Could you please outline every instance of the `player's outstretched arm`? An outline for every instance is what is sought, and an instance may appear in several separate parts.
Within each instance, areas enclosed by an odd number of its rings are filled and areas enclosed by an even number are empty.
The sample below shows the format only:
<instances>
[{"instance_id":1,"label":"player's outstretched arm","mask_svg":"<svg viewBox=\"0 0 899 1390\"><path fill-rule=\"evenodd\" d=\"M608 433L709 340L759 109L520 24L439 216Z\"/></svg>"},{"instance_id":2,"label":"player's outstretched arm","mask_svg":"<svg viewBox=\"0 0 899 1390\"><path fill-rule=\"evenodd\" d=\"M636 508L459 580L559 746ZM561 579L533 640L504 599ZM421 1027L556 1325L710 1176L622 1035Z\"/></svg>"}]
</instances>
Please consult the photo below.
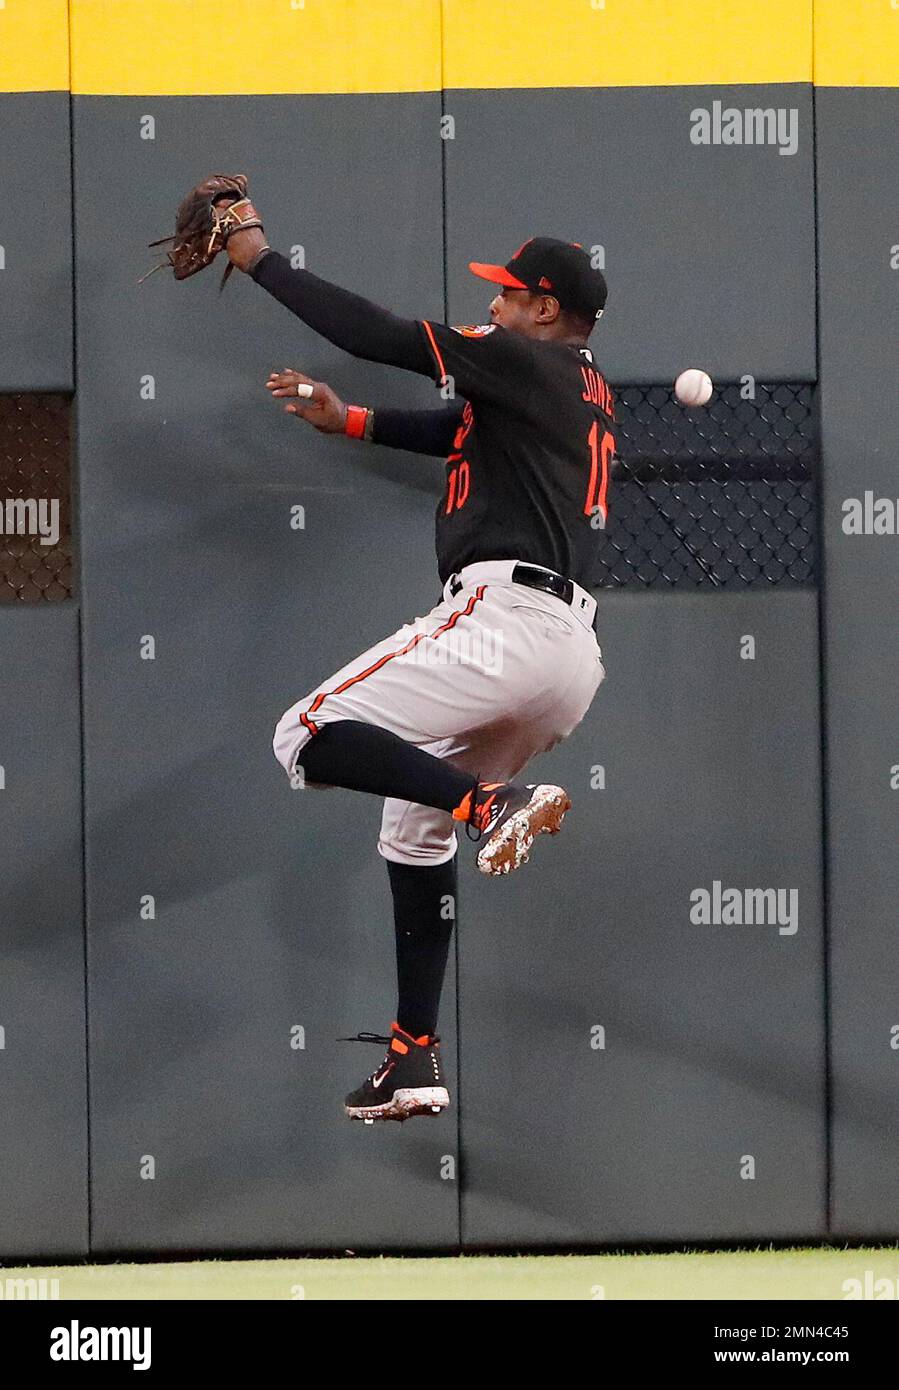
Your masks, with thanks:
<instances>
[{"instance_id":1,"label":"player's outstretched arm","mask_svg":"<svg viewBox=\"0 0 899 1390\"><path fill-rule=\"evenodd\" d=\"M495 324L454 328L429 320L404 319L305 270L297 269L266 243L258 212L249 204L254 217L236 230L229 230L225 245L231 266L237 266L322 336L357 357L400 367L424 375L455 395L473 401L489 401L526 409L531 407L530 379L534 344L523 334L506 331Z\"/></svg>"},{"instance_id":2,"label":"player's outstretched arm","mask_svg":"<svg viewBox=\"0 0 899 1390\"><path fill-rule=\"evenodd\" d=\"M373 412L372 437L373 442L394 448L446 459L452 449L454 440L462 419L463 400L439 409L412 411L394 408L380 409Z\"/></svg>"},{"instance_id":3,"label":"player's outstretched arm","mask_svg":"<svg viewBox=\"0 0 899 1390\"><path fill-rule=\"evenodd\" d=\"M464 402L434 410L371 409L347 404L326 383L316 381L298 370L286 369L271 373L266 385L273 398L284 402L283 410L309 423L321 433L342 434L399 449L446 458L461 420Z\"/></svg>"},{"instance_id":4,"label":"player's outstretched arm","mask_svg":"<svg viewBox=\"0 0 899 1390\"><path fill-rule=\"evenodd\" d=\"M301 269L294 269L286 258L269 248L259 227L236 232L228 238L227 251L231 263L246 273L315 331L340 348L361 359L382 362L433 378L433 362L425 344L418 322L401 318L363 298Z\"/></svg>"}]
</instances>

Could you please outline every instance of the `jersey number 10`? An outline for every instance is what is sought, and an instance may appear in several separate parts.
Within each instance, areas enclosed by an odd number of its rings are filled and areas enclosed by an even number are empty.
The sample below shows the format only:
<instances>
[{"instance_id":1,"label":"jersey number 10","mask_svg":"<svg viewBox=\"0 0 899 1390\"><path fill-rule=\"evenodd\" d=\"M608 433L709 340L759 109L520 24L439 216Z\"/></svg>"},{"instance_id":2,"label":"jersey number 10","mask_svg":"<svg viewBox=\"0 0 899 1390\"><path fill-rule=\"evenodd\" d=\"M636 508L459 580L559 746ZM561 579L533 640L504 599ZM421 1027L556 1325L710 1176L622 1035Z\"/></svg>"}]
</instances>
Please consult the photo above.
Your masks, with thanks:
<instances>
[{"instance_id":1,"label":"jersey number 10","mask_svg":"<svg viewBox=\"0 0 899 1390\"><path fill-rule=\"evenodd\" d=\"M459 510L466 502L470 489L470 469L468 461L461 458L461 452L466 438L473 424L473 410L470 402L466 401L463 411L462 420L454 438L453 450L449 456L448 464L460 460L458 467L453 467L449 473L445 514L449 515L454 509Z\"/></svg>"},{"instance_id":2,"label":"jersey number 10","mask_svg":"<svg viewBox=\"0 0 899 1390\"><path fill-rule=\"evenodd\" d=\"M464 460L450 471L448 481L448 492L446 506L447 515L463 506L468 497L470 488L470 470L468 461Z\"/></svg>"},{"instance_id":3,"label":"jersey number 10","mask_svg":"<svg viewBox=\"0 0 899 1390\"><path fill-rule=\"evenodd\" d=\"M615 440L611 432L607 430L599 437L599 421L594 421L588 435L591 468L584 513L591 517L598 509L604 521L607 515L606 501L609 473L609 466L615 450Z\"/></svg>"}]
</instances>

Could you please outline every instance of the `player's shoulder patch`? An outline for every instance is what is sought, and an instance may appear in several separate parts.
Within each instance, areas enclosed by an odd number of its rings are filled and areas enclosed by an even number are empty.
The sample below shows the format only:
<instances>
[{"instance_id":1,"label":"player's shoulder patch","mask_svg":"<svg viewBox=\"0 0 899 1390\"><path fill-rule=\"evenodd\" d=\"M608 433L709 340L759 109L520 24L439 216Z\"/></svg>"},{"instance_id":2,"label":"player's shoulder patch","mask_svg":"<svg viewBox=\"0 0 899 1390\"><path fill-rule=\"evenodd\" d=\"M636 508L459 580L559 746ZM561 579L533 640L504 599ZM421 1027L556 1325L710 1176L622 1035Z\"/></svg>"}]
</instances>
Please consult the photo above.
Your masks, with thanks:
<instances>
[{"instance_id":1,"label":"player's shoulder patch","mask_svg":"<svg viewBox=\"0 0 899 1390\"><path fill-rule=\"evenodd\" d=\"M470 338L484 337L494 332L496 325L491 323L490 325L471 325L453 326L453 330L463 336Z\"/></svg>"}]
</instances>

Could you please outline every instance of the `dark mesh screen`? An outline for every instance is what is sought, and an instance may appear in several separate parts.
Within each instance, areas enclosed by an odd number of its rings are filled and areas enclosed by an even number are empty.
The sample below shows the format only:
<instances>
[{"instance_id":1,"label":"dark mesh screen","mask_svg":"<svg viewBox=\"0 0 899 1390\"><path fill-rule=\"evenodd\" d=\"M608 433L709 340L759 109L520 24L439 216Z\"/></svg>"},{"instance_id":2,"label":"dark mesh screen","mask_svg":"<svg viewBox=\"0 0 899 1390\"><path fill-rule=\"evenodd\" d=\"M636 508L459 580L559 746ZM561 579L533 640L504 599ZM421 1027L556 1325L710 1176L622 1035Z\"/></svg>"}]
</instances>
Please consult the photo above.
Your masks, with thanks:
<instances>
[{"instance_id":1,"label":"dark mesh screen","mask_svg":"<svg viewBox=\"0 0 899 1390\"><path fill-rule=\"evenodd\" d=\"M712 400L704 409L684 410L668 387L622 386L615 389L618 458L613 466L607 527L600 534L600 560L594 582L599 585L691 586L708 585L729 588L777 584L810 585L816 582L818 436L814 386L809 384L780 384L755 387L755 400L742 400L739 385L718 387Z\"/></svg>"},{"instance_id":2,"label":"dark mesh screen","mask_svg":"<svg viewBox=\"0 0 899 1390\"><path fill-rule=\"evenodd\" d=\"M71 533L70 397L61 394L0 395L0 601L59 601L71 598L74 586ZM46 545L39 531L49 540L54 518L48 505L42 513L38 503L58 503L58 542Z\"/></svg>"}]
</instances>

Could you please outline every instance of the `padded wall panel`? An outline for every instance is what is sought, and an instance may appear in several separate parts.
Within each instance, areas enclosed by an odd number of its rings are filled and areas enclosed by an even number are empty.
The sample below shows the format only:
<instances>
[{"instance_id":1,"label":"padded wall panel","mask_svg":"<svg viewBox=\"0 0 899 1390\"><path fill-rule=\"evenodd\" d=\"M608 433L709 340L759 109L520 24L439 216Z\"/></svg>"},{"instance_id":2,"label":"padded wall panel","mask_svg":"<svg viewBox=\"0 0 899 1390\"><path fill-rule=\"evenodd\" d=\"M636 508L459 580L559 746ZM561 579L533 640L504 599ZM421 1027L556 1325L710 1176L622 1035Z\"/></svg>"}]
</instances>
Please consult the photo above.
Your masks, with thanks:
<instances>
[{"instance_id":1,"label":"padded wall panel","mask_svg":"<svg viewBox=\"0 0 899 1390\"><path fill-rule=\"evenodd\" d=\"M179 285L165 272L138 287L148 230L168 231L177 195L210 168L247 169L272 242L316 270L407 312L441 313L439 101L436 95L76 100L79 324L79 455L84 565L95 1249L101 1250L438 1246L458 1239L457 1184L441 1178L441 1159L456 1152L454 1121L411 1135L347 1125L341 1100L380 1060L373 1049L335 1043L340 1035L384 1027L393 1015L393 940L386 872L375 851L378 803L344 793L292 792L270 749L274 724L288 705L354 654L435 601L431 518L441 466L323 438L276 410L263 386L270 369L291 363L329 381L352 400L431 403L430 384L359 364L329 347L241 275L218 294L219 269ZM120 252L102 246L110 178L126 190ZM141 121L155 119L155 140L140 143ZM142 640L155 639L155 660L142 660Z\"/></svg>"},{"instance_id":2,"label":"padded wall panel","mask_svg":"<svg viewBox=\"0 0 899 1390\"><path fill-rule=\"evenodd\" d=\"M820 845L816 603L813 593L696 596L620 592L600 597L599 634L608 674L589 715L568 743L534 764L530 780L561 780L572 793L573 807L560 840L537 844L525 875L479 885L476 927L467 911L460 938L460 1057L463 1127L463 1240L468 1247L814 1237L825 1232L825 1066ZM766 900L766 917L745 895L754 888L780 891ZM697 889L709 894L709 921L690 920L703 909ZM740 890L740 908L723 904L729 889Z\"/></svg>"},{"instance_id":3,"label":"padded wall panel","mask_svg":"<svg viewBox=\"0 0 899 1390\"><path fill-rule=\"evenodd\" d=\"M899 1230L899 1091L896 1074L899 1039L899 956L895 909L899 899L899 619L899 488L896 481L899 422L896 345L899 340L899 242L895 212L895 177L899 159L896 89L845 90L834 88L817 92L823 496L824 643L827 710L827 779L833 1089L833 1222L836 1233L849 1236L895 1236Z\"/></svg>"},{"instance_id":4,"label":"padded wall panel","mask_svg":"<svg viewBox=\"0 0 899 1390\"><path fill-rule=\"evenodd\" d=\"M447 140L447 260L450 311L453 322L485 322L491 289L466 271L469 260L504 262L531 235L552 235L600 249L609 286L608 308L591 341L611 381L668 382L687 366L701 366L722 382L751 374L759 380L813 380L816 376L812 97L809 85L629 88L507 91L447 90L444 110L454 118L454 138ZM795 153L781 154L778 144L693 144L691 112L710 112L710 138L715 139L715 105L722 109L783 111L784 149L795 134Z\"/></svg>"},{"instance_id":5,"label":"padded wall panel","mask_svg":"<svg viewBox=\"0 0 899 1390\"><path fill-rule=\"evenodd\" d=\"M52 609L29 607L0 609L0 1031L0 1258L82 1256L88 1249L87 1095L86 1070L78 617L73 605Z\"/></svg>"},{"instance_id":6,"label":"padded wall panel","mask_svg":"<svg viewBox=\"0 0 899 1390\"><path fill-rule=\"evenodd\" d=\"M0 218L0 391L8 393L30 391L70 391L73 379L73 324L71 162L68 92L0 92L0 184L6 192Z\"/></svg>"}]
</instances>

